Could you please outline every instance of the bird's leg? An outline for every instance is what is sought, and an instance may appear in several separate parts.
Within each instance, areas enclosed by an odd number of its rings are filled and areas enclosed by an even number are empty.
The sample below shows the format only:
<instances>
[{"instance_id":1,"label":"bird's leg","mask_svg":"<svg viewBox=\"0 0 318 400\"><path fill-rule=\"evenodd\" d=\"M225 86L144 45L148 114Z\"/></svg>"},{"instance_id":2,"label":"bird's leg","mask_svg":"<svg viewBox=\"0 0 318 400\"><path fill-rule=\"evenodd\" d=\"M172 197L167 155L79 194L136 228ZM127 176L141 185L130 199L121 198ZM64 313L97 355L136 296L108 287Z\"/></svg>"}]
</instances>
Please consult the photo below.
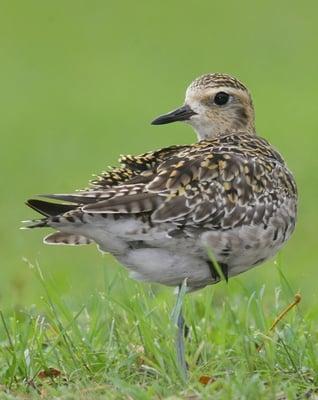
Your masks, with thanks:
<instances>
[{"instance_id":1,"label":"bird's leg","mask_svg":"<svg viewBox=\"0 0 318 400\"><path fill-rule=\"evenodd\" d=\"M177 333L175 342L176 344L177 363L183 379L187 381L187 366L185 358L185 354L184 337L186 332L182 310L183 299L187 289L187 282L186 278L180 286L179 284L176 303L172 312L171 319L173 323L177 326Z\"/></svg>"}]
</instances>

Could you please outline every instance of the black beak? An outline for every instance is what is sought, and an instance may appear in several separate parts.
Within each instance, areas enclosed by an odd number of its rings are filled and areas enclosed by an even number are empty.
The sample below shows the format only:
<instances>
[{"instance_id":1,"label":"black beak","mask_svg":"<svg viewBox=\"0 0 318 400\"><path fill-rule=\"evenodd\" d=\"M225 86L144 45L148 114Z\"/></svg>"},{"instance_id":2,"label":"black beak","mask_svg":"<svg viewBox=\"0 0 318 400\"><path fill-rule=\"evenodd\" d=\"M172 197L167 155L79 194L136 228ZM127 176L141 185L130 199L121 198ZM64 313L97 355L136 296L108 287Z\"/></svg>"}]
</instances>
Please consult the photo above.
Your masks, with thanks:
<instances>
[{"instance_id":1,"label":"black beak","mask_svg":"<svg viewBox=\"0 0 318 400\"><path fill-rule=\"evenodd\" d=\"M160 116L151 122L152 125L157 125L166 124L178 121L185 121L190 119L190 117L196 114L188 105L185 105L180 108L173 111L167 114Z\"/></svg>"}]
</instances>

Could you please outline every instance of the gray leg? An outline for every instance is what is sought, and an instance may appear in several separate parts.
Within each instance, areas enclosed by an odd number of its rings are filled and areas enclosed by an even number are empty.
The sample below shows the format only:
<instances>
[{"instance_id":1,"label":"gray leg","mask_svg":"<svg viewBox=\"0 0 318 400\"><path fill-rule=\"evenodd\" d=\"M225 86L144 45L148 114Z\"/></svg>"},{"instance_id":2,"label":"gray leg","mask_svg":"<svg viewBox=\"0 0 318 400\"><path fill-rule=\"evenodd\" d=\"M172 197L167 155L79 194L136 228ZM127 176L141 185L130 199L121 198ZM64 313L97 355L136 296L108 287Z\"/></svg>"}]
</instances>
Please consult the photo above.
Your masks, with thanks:
<instances>
[{"instance_id":1,"label":"gray leg","mask_svg":"<svg viewBox=\"0 0 318 400\"><path fill-rule=\"evenodd\" d=\"M184 333L185 333L184 326L185 328L184 319L182 313L182 307L183 299L187 289L186 282L186 278L178 289L177 301L173 310L171 318L173 323L177 326L176 344L177 364L183 379L187 381L187 366L185 358Z\"/></svg>"}]
</instances>

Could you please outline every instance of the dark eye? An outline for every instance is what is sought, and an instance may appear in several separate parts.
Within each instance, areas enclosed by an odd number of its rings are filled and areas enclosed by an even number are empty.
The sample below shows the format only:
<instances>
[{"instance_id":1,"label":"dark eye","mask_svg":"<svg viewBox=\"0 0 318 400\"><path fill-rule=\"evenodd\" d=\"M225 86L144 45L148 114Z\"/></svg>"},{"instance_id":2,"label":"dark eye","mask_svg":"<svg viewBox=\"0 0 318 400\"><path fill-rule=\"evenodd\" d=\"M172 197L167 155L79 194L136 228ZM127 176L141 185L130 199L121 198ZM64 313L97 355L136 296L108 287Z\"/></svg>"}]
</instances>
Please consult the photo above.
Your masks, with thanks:
<instances>
[{"instance_id":1,"label":"dark eye","mask_svg":"<svg viewBox=\"0 0 318 400\"><path fill-rule=\"evenodd\" d=\"M215 104L219 105L223 105L227 103L229 99L229 95L227 93L223 92L219 92L215 95L214 100Z\"/></svg>"}]
</instances>

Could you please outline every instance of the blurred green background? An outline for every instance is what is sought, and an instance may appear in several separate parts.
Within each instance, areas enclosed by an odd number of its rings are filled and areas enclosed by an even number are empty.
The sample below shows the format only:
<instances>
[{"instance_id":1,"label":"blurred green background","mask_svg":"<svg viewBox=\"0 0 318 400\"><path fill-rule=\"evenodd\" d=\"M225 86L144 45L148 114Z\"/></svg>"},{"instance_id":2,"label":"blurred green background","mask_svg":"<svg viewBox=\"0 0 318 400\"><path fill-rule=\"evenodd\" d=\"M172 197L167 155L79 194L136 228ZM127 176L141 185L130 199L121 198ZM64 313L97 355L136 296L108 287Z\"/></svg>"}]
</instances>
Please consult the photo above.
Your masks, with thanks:
<instances>
[{"instance_id":1,"label":"blurred green background","mask_svg":"<svg viewBox=\"0 0 318 400\"><path fill-rule=\"evenodd\" d=\"M156 128L149 124L154 117L182 104L185 88L194 77L207 72L226 72L237 76L248 85L254 96L258 132L272 142L283 154L297 178L300 196L299 220L296 232L282 253L281 259L284 272L296 288L300 289L307 304L316 304L317 236L317 176L318 114L317 110L318 32L317 17L318 7L316 2L269 1L265 2L243 1L136 1L53 1L43 0L15 1L1 0L0 5L0 101L1 155L0 308L24 305L39 304L42 291L34 275L23 259L38 263L46 275L52 275L61 293L79 302L103 288L104 272L107 279L113 279L118 267L110 255L102 257L93 246L77 248L46 246L41 243L45 230L19 231L20 221L34 217L35 213L24 206L24 200L38 193L65 192L84 187L92 175L115 163L120 153L139 153L176 143L189 143L196 140L190 127L180 124ZM278 284L273 261L238 278L249 287L264 283L270 287Z\"/></svg>"}]
</instances>

